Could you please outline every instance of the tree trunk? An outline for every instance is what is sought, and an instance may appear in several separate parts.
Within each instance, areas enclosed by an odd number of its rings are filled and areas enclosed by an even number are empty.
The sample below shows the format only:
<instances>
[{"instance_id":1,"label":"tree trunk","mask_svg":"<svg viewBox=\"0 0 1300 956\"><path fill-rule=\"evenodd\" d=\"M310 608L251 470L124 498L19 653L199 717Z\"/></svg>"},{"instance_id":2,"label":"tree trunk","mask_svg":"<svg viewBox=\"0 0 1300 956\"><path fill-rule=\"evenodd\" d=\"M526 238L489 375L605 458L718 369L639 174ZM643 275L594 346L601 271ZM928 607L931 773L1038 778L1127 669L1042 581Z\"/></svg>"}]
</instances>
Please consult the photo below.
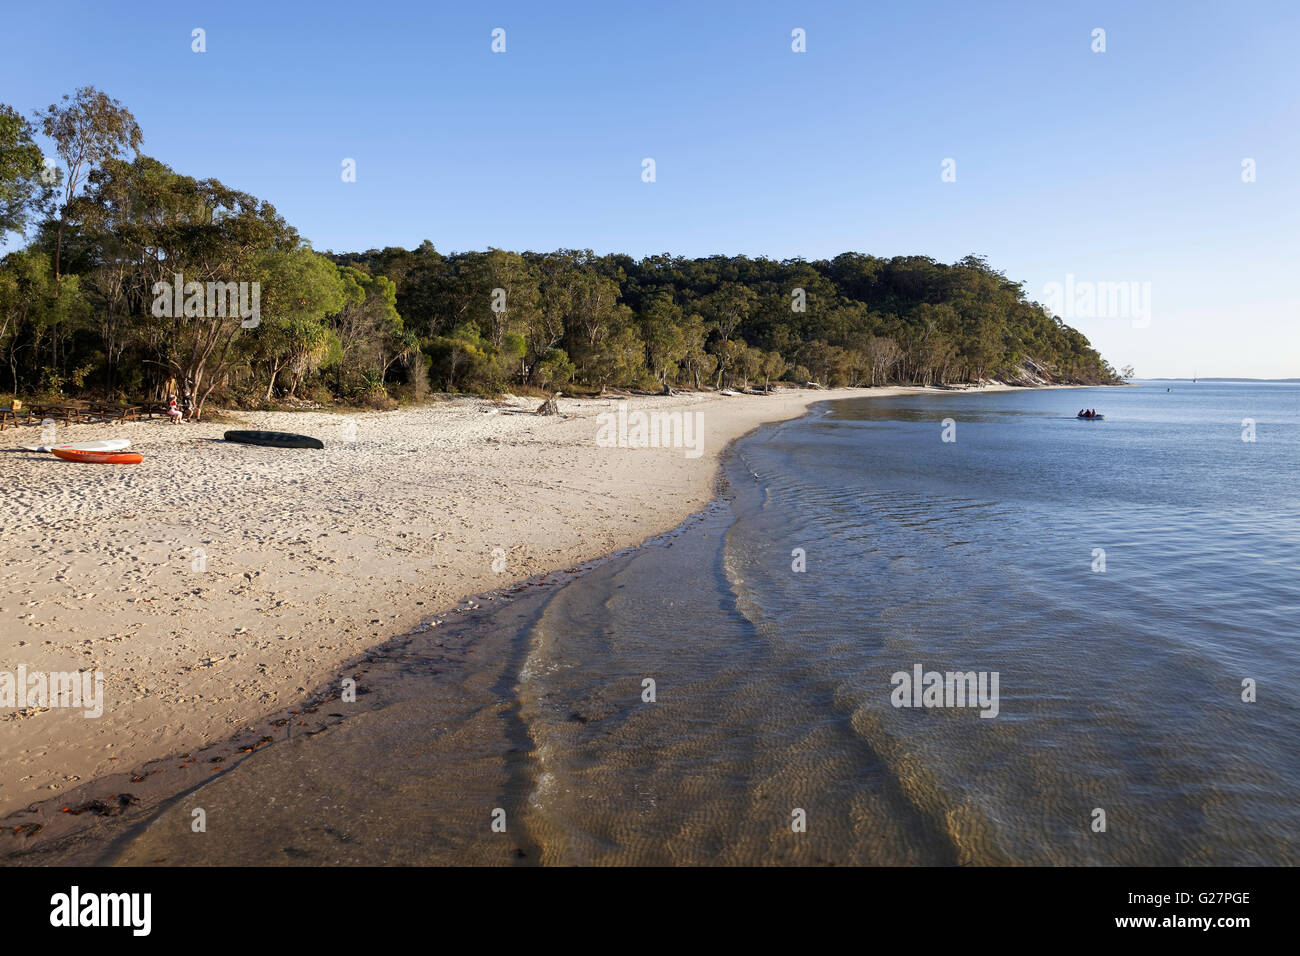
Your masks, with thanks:
<instances>
[{"instance_id":1,"label":"tree trunk","mask_svg":"<svg viewBox=\"0 0 1300 956\"><path fill-rule=\"evenodd\" d=\"M59 224L56 239L56 247L53 265L54 270L55 292L55 297L59 299L60 289L60 267L61 247L64 230L65 220L65 213L61 210Z\"/></svg>"}]
</instances>

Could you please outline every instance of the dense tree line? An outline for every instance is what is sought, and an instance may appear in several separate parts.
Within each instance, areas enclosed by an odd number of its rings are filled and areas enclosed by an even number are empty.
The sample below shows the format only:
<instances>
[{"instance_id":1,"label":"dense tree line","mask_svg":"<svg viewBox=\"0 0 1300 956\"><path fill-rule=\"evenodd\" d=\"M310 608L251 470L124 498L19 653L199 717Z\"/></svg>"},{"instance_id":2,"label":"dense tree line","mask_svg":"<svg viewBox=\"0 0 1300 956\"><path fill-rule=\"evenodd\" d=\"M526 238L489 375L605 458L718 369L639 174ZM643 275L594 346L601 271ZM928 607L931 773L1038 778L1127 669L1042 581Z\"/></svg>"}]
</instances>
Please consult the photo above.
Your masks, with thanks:
<instances>
[{"instance_id":1,"label":"dense tree line","mask_svg":"<svg viewBox=\"0 0 1300 956\"><path fill-rule=\"evenodd\" d=\"M896 382L930 384L1021 378L1028 367L1055 381L1093 383L1115 381L1115 374L1079 333L1025 298L1023 289L974 255L950 266L925 257L880 258L849 252L827 261L596 255L589 251L440 253L427 241L417 248L330 255L317 254L267 202L209 179L194 179L138 152L143 136L128 109L91 87L27 118L0 104L0 233L29 235L30 242L0 259L0 383L16 395L102 394L136 398L177 394L199 411L208 400L247 405L303 398L385 404L391 397L418 399L432 386L447 391L749 387L781 380L855 386ZM33 138L38 128L55 146L58 162L44 156Z\"/></svg>"},{"instance_id":2,"label":"dense tree line","mask_svg":"<svg viewBox=\"0 0 1300 956\"><path fill-rule=\"evenodd\" d=\"M434 382L447 389L500 388L511 384L660 387L749 386L780 380L854 386L891 383L938 384L1024 377L1027 366L1056 381L1095 383L1115 381L1115 374L1079 333L1025 298L1022 287L973 255L949 266L925 257L878 258L853 252L821 261L751 259L743 256L690 259L666 255L643 258L569 250L547 253L492 251L442 255L427 241L415 250L391 248L335 257L338 261L390 279L397 288L396 305L408 327L419 336Z\"/></svg>"}]
</instances>

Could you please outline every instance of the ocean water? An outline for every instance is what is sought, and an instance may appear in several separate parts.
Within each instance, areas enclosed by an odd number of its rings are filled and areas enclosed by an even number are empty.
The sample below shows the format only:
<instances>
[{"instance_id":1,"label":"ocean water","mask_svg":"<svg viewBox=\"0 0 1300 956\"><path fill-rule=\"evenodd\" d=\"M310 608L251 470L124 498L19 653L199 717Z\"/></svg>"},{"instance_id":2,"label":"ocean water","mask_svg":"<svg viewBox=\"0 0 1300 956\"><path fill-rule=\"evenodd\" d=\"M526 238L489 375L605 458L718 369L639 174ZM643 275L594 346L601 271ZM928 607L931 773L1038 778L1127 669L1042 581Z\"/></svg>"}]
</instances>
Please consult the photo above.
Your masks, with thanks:
<instances>
[{"instance_id":1,"label":"ocean water","mask_svg":"<svg viewBox=\"0 0 1300 956\"><path fill-rule=\"evenodd\" d=\"M1300 712L1292 686L1300 673L1300 387L1175 383L1113 389L903 397L829 403L802 420L766 427L740 444L726 471L732 494L725 510L680 537L571 584L554 597L534 626L519 691L538 751L533 824L558 861L1129 864L1300 863ZM894 707L892 674L922 670L998 673L999 709ZM641 703L636 684L654 678L657 703ZM1073 419L1084 406L1103 409L1103 423ZM791 830L797 808L806 811L806 833ZM1242 701L1246 679L1256 681L1256 701Z\"/></svg>"},{"instance_id":2,"label":"ocean water","mask_svg":"<svg viewBox=\"0 0 1300 956\"><path fill-rule=\"evenodd\" d=\"M725 466L727 491L710 509L673 532L555 585L523 589L470 618L418 637L352 729L268 749L258 770L220 783L232 808L256 806L261 822L233 852L251 862L502 862L585 864L1255 865L1300 863L1300 641L1300 488L1300 386L1173 382L1122 388L912 396L822 403L801 419L762 427L736 445ZM997 694L982 706L900 706L895 675L920 672L997 674ZM285 778L309 779L330 810L327 823L283 794ZM1075 420L1084 405L1106 413L1104 423ZM437 646L439 679L417 664ZM479 651L446 664L448 644ZM509 822L504 835L488 829L495 811ZM144 845L124 859L150 859Z\"/></svg>"}]
</instances>

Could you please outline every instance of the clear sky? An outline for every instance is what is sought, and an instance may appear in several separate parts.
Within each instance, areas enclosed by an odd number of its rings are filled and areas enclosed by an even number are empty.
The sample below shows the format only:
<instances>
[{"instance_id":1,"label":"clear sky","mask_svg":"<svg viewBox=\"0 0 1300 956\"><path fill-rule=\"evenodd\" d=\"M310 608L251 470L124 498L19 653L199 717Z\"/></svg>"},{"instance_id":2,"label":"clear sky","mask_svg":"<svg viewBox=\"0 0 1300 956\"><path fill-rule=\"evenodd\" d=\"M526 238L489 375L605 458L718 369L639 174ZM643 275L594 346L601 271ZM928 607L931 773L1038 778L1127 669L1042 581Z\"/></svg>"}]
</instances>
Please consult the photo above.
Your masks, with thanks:
<instances>
[{"instance_id":1,"label":"clear sky","mask_svg":"<svg viewBox=\"0 0 1300 956\"><path fill-rule=\"evenodd\" d=\"M1131 363L1144 376L1300 376L1300 2L1048 2L634 3L277 2L92 2L7 4L0 22L0 99L25 113L89 83L131 107L146 134L142 150L188 175L214 178L268 200L319 250L355 250L431 240L439 250L588 248L604 252L823 258L851 249L877 255L924 254L946 262L977 252L1044 302L1047 283L1150 283L1150 316L1069 317L1117 368ZM207 53L191 52L193 28L205 29ZM506 53L491 52L493 28L506 30ZM793 29L806 30L806 53L791 51ZM656 162L656 182L641 181L645 157ZM356 182L341 181L345 158L356 161ZM943 160L955 160L956 181L941 181ZM1241 181L1246 158L1255 160L1256 182ZM1105 29L1105 53L1093 52L1095 28Z\"/></svg>"}]
</instances>

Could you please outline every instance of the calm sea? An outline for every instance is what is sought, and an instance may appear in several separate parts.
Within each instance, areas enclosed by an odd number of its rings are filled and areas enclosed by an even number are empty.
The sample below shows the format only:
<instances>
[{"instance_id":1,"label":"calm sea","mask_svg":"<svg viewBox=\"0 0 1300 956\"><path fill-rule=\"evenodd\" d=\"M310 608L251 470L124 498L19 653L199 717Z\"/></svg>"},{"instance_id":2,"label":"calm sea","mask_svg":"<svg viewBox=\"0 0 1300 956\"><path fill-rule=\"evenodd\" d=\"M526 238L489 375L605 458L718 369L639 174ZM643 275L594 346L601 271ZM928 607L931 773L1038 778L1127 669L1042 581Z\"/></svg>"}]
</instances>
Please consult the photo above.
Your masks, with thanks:
<instances>
[{"instance_id":1,"label":"calm sea","mask_svg":"<svg viewBox=\"0 0 1300 956\"><path fill-rule=\"evenodd\" d=\"M765 426L737 444L725 467L728 491L704 516L564 583L521 590L487 611L418 636L369 713L292 750L276 746L226 783L265 818L243 854L263 861L382 862L945 864L1300 864L1300 577L1300 386L1174 382L1105 389L930 395L824 403L800 420ZM302 807L265 817L268 800L285 806L284 779L314 772L329 789L330 831ZM983 675L984 704L898 689L918 671ZM1105 412L1105 422L1074 419L1084 405ZM488 815L499 809L507 833L491 832Z\"/></svg>"}]
</instances>

